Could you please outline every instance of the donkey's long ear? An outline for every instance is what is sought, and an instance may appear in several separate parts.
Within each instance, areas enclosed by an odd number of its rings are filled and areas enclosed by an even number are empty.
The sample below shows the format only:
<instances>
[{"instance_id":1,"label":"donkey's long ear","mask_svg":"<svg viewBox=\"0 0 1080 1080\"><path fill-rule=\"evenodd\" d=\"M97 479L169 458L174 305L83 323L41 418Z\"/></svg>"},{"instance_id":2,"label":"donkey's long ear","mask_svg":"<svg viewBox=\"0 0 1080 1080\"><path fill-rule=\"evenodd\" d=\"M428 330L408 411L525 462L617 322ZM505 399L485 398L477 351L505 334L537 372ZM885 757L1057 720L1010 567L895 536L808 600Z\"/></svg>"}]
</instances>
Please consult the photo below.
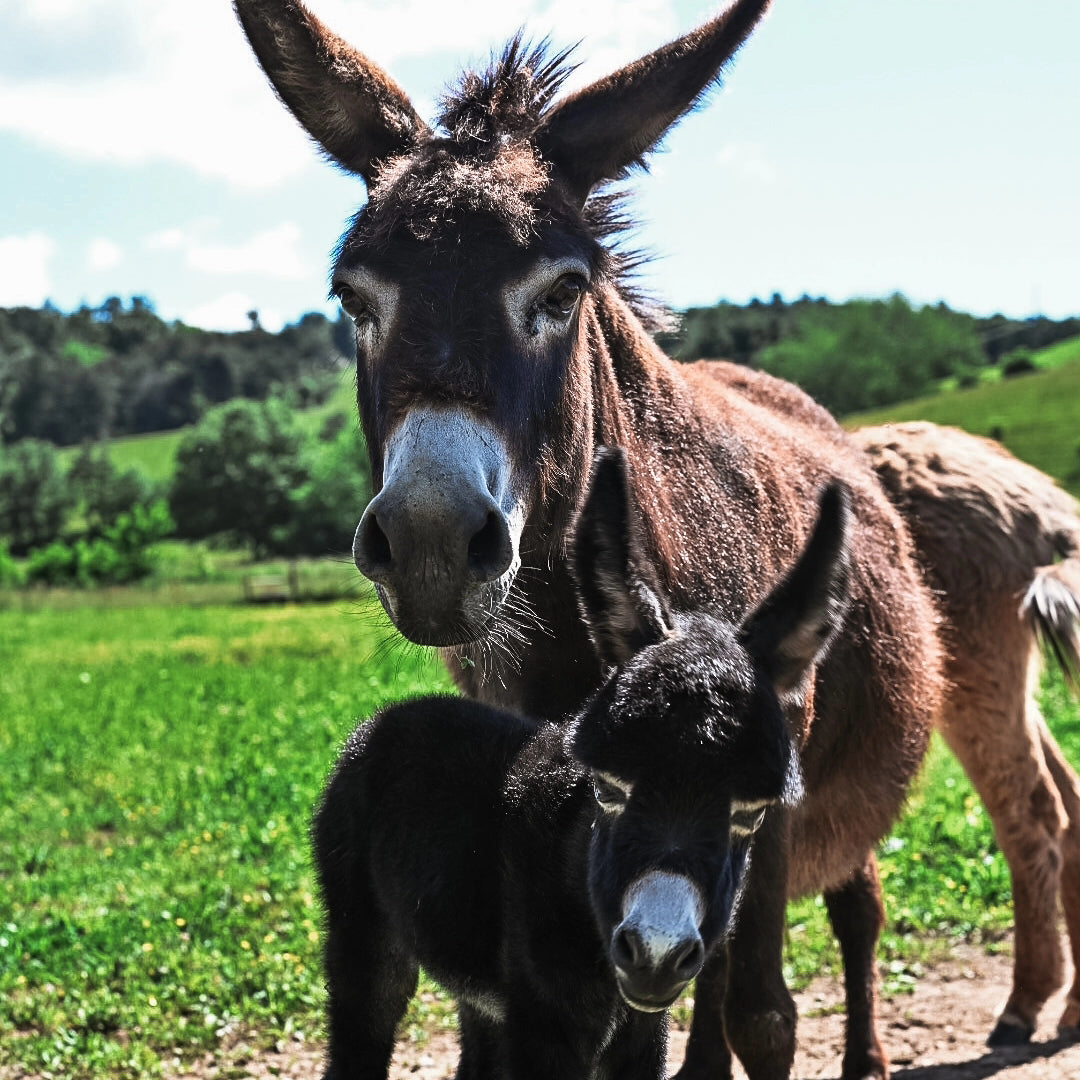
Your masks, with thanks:
<instances>
[{"instance_id":1,"label":"donkey's long ear","mask_svg":"<svg viewBox=\"0 0 1080 1080\"><path fill-rule=\"evenodd\" d=\"M358 174L370 185L378 163L414 144L428 130L401 88L384 71L329 30L297 0L234 0L234 8L255 54L284 104L328 155L348 171Z\"/></svg>"},{"instance_id":2,"label":"donkey's long ear","mask_svg":"<svg viewBox=\"0 0 1080 1080\"><path fill-rule=\"evenodd\" d=\"M835 481L825 488L821 496L818 519L812 534L794 567L741 626L739 636L745 647L764 666L782 698L796 690L811 664L827 647L841 625L847 607L850 570L849 532L850 516L850 493L845 485Z\"/></svg>"},{"instance_id":3,"label":"donkey's long ear","mask_svg":"<svg viewBox=\"0 0 1080 1080\"><path fill-rule=\"evenodd\" d=\"M576 523L571 550L571 566L578 585L581 608L603 663L620 664L640 649L673 634L673 620L654 582L647 578L646 563L639 543L624 451L600 447L596 455L588 494Z\"/></svg>"},{"instance_id":4,"label":"donkey's long ear","mask_svg":"<svg viewBox=\"0 0 1080 1080\"><path fill-rule=\"evenodd\" d=\"M718 79L722 68L747 38L769 4L769 0L737 0L731 7L703 26L572 95L551 110L536 137L543 156L554 165L582 204L596 185L622 176L630 166L643 163L644 155L653 148L672 124L689 111Z\"/></svg>"}]
</instances>

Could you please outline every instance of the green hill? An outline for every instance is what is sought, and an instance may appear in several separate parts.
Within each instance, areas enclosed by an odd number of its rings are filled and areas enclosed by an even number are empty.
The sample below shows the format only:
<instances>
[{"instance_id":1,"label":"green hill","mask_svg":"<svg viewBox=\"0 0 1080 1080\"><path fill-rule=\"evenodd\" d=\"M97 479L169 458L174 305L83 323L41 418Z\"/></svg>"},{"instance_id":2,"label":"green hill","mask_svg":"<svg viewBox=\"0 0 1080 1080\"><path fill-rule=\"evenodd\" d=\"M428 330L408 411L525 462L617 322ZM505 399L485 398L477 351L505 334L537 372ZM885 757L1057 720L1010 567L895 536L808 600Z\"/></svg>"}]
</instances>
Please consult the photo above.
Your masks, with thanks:
<instances>
[{"instance_id":1,"label":"green hill","mask_svg":"<svg viewBox=\"0 0 1080 1080\"><path fill-rule=\"evenodd\" d=\"M1053 476L1075 495L1080 496L1080 338L1073 338L1032 354L1037 371L980 385L973 388L953 390L872 411L847 416L843 423L850 428L910 420L922 420L959 427L972 433L993 437L1022 459Z\"/></svg>"},{"instance_id":2,"label":"green hill","mask_svg":"<svg viewBox=\"0 0 1080 1080\"><path fill-rule=\"evenodd\" d=\"M143 435L117 437L107 441L108 451L114 465L121 471L134 467L149 480L163 482L169 480L174 470L178 446L189 427L185 426L174 430ZM343 413L351 418L356 414L355 384L351 369L341 377L341 384L324 404L296 412L296 424L307 434L316 435L327 418L334 413ZM79 446L61 448L59 457L66 468L79 452Z\"/></svg>"}]
</instances>

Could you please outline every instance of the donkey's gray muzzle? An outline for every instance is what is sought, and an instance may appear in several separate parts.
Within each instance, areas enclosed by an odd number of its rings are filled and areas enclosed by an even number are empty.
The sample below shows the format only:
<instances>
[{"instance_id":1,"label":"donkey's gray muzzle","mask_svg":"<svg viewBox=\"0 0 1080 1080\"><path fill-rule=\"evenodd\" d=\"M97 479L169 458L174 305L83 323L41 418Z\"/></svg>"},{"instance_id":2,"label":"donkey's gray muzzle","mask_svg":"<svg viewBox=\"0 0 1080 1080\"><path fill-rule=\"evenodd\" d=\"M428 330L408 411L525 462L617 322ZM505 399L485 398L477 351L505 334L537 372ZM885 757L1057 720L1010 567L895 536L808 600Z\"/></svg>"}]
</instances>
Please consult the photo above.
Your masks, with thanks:
<instances>
[{"instance_id":1,"label":"donkey's gray muzzle","mask_svg":"<svg viewBox=\"0 0 1080 1080\"><path fill-rule=\"evenodd\" d=\"M487 631L507 595L519 565L518 547L524 514L512 489L510 460L502 440L492 428L474 414L458 409L420 409L410 412L386 444L383 488L367 507L354 537L353 554L358 570L374 582L383 605L399 630L418 644L447 646L481 638Z\"/></svg>"}]
</instances>

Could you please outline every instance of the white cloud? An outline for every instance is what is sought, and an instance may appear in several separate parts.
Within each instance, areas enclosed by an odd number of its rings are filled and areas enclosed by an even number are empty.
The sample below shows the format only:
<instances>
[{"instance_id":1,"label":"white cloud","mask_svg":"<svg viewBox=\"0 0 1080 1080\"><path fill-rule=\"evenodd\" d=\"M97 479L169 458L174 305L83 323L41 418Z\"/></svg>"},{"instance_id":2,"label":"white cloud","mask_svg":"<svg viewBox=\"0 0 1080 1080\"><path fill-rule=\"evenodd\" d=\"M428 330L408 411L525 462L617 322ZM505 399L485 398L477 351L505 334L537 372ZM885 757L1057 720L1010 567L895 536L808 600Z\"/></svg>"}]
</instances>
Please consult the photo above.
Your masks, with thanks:
<instances>
[{"instance_id":1,"label":"white cloud","mask_svg":"<svg viewBox=\"0 0 1080 1080\"><path fill-rule=\"evenodd\" d=\"M717 152L715 160L720 166L731 170L743 178L761 184L772 185L776 183L778 176L776 168L768 159L763 149L759 144L746 142L727 143Z\"/></svg>"},{"instance_id":2,"label":"white cloud","mask_svg":"<svg viewBox=\"0 0 1080 1080\"><path fill-rule=\"evenodd\" d=\"M80 157L133 164L168 160L245 187L270 187L316 163L304 134L274 97L225 0L188 0L184 3L150 3L133 0L0 0L0 128ZM596 76L677 33L671 0L594 0L476 0L467 7L430 0L405 0L392 6L372 1L310 0L321 19L393 72L395 62L435 53L481 61L522 24L538 36L571 27L572 39L585 38L577 81ZM430 86L406 88L420 103L434 96L455 73L452 68L433 71Z\"/></svg>"},{"instance_id":3,"label":"white cloud","mask_svg":"<svg viewBox=\"0 0 1080 1080\"><path fill-rule=\"evenodd\" d=\"M106 238L95 238L88 247L86 259L87 267L94 271L103 271L111 269L118 265L124 258L122 249L112 241Z\"/></svg>"},{"instance_id":4,"label":"white cloud","mask_svg":"<svg viewBox=\"0 0 1080 1080\"><path fill-rule=\"evenodd\" d=\"M156 232L145 238L144 245L145 249L153 251L160 250L179 250L185 246L185 232L178 227L169 227Z\"/></svg>"},{"instance_id":5,"label":"white cloud","mask_svg":"<svg viewBox=\"0 0 1080 1080\"><path fill-rule=\"evenodd\" d=\"M209 242L198 236L206 228L200 224L187 230L177 227L169 227L149 235L143 242L146 250L181 252L187 265L204 273L257 275L278 280L302 280L312 275L313 271L297 248L303 236L300 228L294 222L284 222L277 226L264 230L237 244Z\"/></svg>"},{"instance_id":6,"label":"white cloud","mask_svg":"<svg viewBox=\"0 0 1080 1080\"><path fill-rule=\"evenodd\" d=\"M261 326L272 332L278 332L284 325L284 319L276 309L259 308L249 295L241 292L230 292L214 300L198 306L182 314L181 319L189 325L211 330L232 331L249 329L251 324L248 313L257 308Z\"/></svg>"},{"instance_id":7,"label":"white cloud","mask_svg":"<svg viewBox=\"0 0 1080 1080\"><path fill-rule=\"evenodd\" d=\"M11 236L0 238L0 306L40 306L48 298L50 290L49 262L56 248L55 241L41 232L33 232L22 236Z\"/></svg>"},{"instance_id":8,"label":"white cloud","mask_svg":"<svg viewBox=\"0 0 1080 1080\"><path fill-rule=\"evenodd\" d=\"M301 231L295 223L287 222L276 227L260 232L244 243L237 245L191 243L187 249L187 261L193 267L208 273L258 274L268 277L285 280L300 280L312 273L297 250L297 245L301 238Z\"/></svg>"}]
</instances>

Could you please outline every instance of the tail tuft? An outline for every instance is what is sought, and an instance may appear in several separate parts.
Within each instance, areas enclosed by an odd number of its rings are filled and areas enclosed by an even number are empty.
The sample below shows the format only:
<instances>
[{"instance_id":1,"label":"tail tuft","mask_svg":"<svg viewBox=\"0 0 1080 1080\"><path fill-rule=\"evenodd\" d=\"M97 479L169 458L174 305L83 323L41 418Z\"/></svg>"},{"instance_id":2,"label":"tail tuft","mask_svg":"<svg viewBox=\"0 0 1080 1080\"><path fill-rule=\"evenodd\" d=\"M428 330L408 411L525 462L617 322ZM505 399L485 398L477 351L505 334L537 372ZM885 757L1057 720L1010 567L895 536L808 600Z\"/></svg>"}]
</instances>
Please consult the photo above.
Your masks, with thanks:
<instances>
[{"instance_id":1,"label":"tail tuft","mask_svg":"<svg viewBox=\"0 0 1080 1080\"><path fill-rule=\"evenodd\" d=\"M1039 568L1021 604L1020 612L1022 617L1031 621L1041 641L1050 647L1070 687L1080 693L1080 559L1070 558L1063 562Z\"/></svg>"}]
</instances>

